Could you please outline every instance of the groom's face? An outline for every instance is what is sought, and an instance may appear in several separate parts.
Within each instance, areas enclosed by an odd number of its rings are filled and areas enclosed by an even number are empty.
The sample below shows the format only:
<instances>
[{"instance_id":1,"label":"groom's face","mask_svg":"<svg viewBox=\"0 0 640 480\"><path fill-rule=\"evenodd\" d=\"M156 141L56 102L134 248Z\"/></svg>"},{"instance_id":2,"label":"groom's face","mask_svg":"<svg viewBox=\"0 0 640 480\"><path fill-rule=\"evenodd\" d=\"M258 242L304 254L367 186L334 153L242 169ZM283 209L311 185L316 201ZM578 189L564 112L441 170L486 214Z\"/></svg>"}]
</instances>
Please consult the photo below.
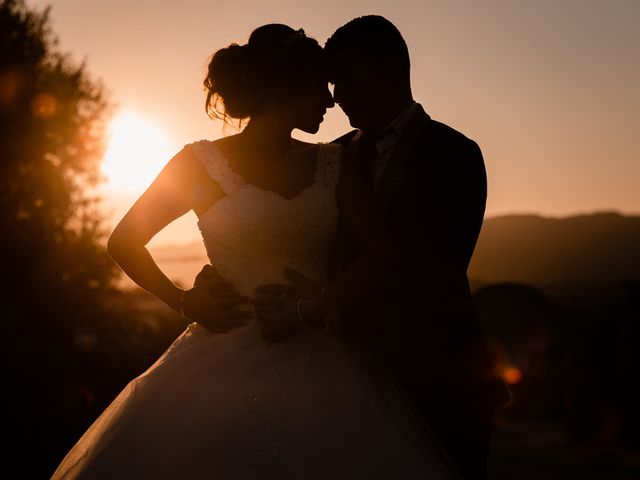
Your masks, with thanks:
<instances>
[{"instance_id":1,"label":"groom's face","mask_svg":"<svg viewBox=\"0 0 640 480\"><path fill-rule=\"evenodd\" d=\"M333 94L334 100L348 116L351 126L367 131L376 129L377 109L378 103L384 100L384 82L380 82L385 77L379 65L355 48L346 48L333 55L330 60L331 81L334 85Z\"/></svg>"}]
</instances>

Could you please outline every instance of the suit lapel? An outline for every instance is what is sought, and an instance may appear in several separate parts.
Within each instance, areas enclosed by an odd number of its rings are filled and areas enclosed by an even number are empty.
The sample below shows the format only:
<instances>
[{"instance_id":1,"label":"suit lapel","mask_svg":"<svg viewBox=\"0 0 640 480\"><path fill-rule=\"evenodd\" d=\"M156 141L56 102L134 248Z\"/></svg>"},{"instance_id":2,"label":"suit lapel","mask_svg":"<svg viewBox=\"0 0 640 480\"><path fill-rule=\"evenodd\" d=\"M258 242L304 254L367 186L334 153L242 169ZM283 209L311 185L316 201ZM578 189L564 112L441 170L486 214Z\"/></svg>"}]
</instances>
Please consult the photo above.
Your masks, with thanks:
<instances>
[{"instance_id":1,"label":"suit lapel","mask_svg":"<svg viewBox=\"0 0 640 480\"><path fill-rule=\"evenodd\" d=\"M340 144L346 148L347 147L351 144L354 139L354 137L360 133L360 130L356 129L355 129L338 138L331 141L330 143L339 144Z\"/></svg>"},{"instance_id":2,"label":"suit lapel","mask_svg":"<svg viewBox=\"0 0 640 480\"><path fill-rule=\"evenodd\" d=\"M418 107L403 131L394 148L391 156L381 175L379 183L375 193L375 200L383 219L387 217L390 197L396 187L403 183L405 174L404 167L410 156L412 150L419 137L428 124L430 118L419 104Z\"/></svg>"}]
</instances>

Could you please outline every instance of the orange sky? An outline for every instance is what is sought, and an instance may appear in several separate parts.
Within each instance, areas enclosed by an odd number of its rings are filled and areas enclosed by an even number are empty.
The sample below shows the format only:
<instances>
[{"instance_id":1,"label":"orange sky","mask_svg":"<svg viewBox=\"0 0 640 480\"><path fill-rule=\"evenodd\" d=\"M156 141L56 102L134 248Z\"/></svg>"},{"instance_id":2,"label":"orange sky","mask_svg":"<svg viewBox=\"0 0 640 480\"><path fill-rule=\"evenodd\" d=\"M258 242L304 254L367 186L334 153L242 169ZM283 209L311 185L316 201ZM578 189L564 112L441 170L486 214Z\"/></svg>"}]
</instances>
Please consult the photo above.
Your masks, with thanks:
<instances>
[{"instance_id":1,"label":"orange sky","mask_svg":"<svg viewBox=\"0 0 640 480\"><path fill-rule=\"evenodd\" d=\"M291 0L220 2L197 0L170 1L122 0L95 2L63 0L28 1L33 6L52 5L52 22L63 49L79 60L86 58L89 71L104 82L114 102L148 120L165 133L170 153L191 141L222 136L221 124L209 120L204 113L201 83L210 53L232 42L244 42L252 29L264 23L280 22L303 28L323 44L333 30L355 16L370 13L382 14L394 22L406 37L412 60L412 81L415 97L434 118L449 124L477 141L483 150L489 177L488 216L506 213L535 212L554 216L608 209L639 214L640 208L640 0L457 1L429 0L295 2ZM157 243L186 243L199 237L191 214L153 240ZM350 128L339 108L332 109L315 140L328 141ZM122 193L108 190L107 204L118 215L144 187ZM151 161L161 166L172 154Z\"/></svg>"}]
</instances>

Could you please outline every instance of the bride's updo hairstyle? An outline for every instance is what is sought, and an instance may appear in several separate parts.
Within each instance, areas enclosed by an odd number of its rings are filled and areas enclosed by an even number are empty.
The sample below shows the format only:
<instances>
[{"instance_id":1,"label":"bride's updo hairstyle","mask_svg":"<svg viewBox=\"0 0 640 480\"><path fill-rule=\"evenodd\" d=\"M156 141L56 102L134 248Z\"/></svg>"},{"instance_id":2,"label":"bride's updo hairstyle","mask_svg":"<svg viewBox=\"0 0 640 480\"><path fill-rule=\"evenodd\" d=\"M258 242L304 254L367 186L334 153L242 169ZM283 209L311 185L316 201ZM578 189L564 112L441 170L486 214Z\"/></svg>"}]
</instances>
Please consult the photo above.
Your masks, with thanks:
<instances>
[{"instance_id":1,"label":"bride's updo hairstyle","mask_svg":"<svg viewBox=\"0 0 640 480\"><path fill-rule=\"evenodd\" d=\"M267 105L275 103L286 104L288 100L295 99L296 89L307 81L325 73L325 64L323 51L316 40L306 36L302 29L296 30L284 24L269 24L260 27L253 31L246 45L232 44L216 52L209 63L207 76L204 81L204 86L207 93L205 107L207 114L211 117L226 121L230 118L238 120L246 119L260 113Z\"/></svg>"}]
</instances>

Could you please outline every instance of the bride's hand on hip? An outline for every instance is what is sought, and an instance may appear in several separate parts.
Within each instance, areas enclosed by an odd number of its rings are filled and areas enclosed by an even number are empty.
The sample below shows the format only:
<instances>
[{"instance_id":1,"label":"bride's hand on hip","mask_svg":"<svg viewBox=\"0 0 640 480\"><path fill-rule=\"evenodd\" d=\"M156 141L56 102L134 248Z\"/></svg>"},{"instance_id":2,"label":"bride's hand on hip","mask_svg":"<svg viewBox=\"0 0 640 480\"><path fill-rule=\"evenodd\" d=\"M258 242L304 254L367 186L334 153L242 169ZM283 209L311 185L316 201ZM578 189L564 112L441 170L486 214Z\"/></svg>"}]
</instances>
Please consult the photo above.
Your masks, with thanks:
<instances>
[{"instance_id":1,"label":"bride's hand on hip","mask_svg":"<svg viewBox=\"0 0 640 480\"><path fill-rule=\"evenodd\" d=\"M248 297L239 295L234 286L220 276L210 267L210 271L205 271L206 266L197 277L192 289L185 291L183 310L186 317L217 333L223 333L247 324L253 315L249 311L234 309L240 304L247 302Z\"/></svg>"}]
</instances>

